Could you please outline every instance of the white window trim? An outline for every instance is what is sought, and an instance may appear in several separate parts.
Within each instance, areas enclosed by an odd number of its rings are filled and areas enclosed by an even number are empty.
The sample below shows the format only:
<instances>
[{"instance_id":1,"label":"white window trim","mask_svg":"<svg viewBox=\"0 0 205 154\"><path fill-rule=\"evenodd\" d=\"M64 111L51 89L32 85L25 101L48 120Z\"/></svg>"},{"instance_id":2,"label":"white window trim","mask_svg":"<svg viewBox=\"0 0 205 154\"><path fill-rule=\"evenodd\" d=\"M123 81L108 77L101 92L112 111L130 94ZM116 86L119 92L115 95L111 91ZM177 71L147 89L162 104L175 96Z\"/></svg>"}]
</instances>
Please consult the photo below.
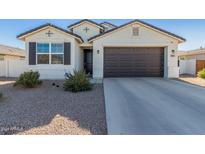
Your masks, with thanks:
<instances>
[{"instance_id":1,"label":"white window trim","mask_svg":"<svg viewBox=\"0 0 205 154\"><path fill-rule=\"evenodd\" d=\"M53 65L51 66L56 65L64 65L64 42L36 42L36 65ZM51 61L51 55L56 55L54 54L59 55L61 55L59 54L63 55L63 63L61 64L52 64ZM49 44L49 53L37 53L37 45L40 44ZM41 54L48 54L49 56L49 63L47 64L38 64L38 55L40 55ZM63 46L63 52L61 53L52 53L51 50L51 44L62 44Z\"/></svg>"},{"instance_id":2,"label":"white window trim","mask_svg":"<svg viewBox=\"0 0 205 154\"><path fill-rule=\"evenodd\" d=\"M50 45L50 49L49 47L50 51L50 54L51 52L49 59L49 64L54 65L63 65L64 63L64 43L55 42L51 42ZM55 53L57 52L53 53L51 51L51 44L62 44L63 46L63 52L61 53ZM52 58L51 60L52 56L51 58L52 55L63 55L63 63L61 64L52 64Z\"/></svg>"},{"instance_id":3,"label":"white window trim","mask_svg":"<svg viewBox=\"0 0 205 154\"><path fill-rule=\"evenodd\" d=\"M50 65L50 56L49 57L49 63L47 64L38 64L38 55L41 55L46 54L50 55L50 48L50 43L46 42L36 42L36 65ZM38 47L37 49L38 44L49 44L49 53L37 53L38 51Z\"/></svg>"}]
</instances>

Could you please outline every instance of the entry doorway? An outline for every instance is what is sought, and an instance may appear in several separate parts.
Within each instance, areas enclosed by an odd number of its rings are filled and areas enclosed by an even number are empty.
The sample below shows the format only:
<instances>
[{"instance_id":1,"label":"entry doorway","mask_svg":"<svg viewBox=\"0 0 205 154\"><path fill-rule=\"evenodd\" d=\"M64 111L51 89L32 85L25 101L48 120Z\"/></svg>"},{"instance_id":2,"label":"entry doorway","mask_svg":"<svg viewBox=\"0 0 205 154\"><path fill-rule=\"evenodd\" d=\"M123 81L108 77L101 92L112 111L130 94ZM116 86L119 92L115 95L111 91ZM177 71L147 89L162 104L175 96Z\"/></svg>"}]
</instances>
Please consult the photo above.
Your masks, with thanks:
<instances>
[{"instance_id":1,"label":"entry doorway","mask_svg":"<svg viewBox=\"0 0 205 154\"><path fill-rule=\"evenodd\" d=\"M84 69L86 73L92 75L93 73L93 50L91 49L84 49Z\"/></svg>"}]
</instances>

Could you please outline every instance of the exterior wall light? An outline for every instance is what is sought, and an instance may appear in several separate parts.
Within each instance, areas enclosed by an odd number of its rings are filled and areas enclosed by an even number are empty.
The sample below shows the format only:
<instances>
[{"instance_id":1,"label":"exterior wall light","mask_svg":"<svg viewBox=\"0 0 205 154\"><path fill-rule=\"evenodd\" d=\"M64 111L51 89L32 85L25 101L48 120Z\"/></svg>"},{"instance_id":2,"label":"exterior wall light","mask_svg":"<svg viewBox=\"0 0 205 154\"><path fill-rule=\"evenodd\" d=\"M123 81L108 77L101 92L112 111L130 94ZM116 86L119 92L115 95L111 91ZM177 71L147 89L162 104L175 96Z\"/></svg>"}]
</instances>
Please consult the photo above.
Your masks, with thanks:
<instances>
[{"instance_id":1,"label":"exterior wall light","mask_svg":"<svg viewBox=\"0 0 205 154\"><path fill-rule=\"evenodd\" d=\"M172 50L171 53L171 57L175 57L175 50Z\"/></svg>"},{"instance_id":2,"label":"exterior wall light","mask_svg":"<svg viewBox=\"0 0 205 154\"><path fill-rule=\"evenodd\" d=\"M101 53L100 52L100 50L97 50L97 54Z\"/></svg>"}]
</instances>

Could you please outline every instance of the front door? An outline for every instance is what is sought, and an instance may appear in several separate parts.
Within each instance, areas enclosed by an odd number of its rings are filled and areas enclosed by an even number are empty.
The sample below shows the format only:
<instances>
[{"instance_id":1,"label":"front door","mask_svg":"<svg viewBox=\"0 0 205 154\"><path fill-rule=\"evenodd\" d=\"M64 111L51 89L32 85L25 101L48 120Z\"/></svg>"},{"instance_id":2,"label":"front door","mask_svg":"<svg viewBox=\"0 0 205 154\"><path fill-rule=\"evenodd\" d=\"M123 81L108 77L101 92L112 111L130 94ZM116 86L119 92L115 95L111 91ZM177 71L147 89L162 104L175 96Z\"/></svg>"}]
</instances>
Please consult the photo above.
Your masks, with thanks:
<instances>
[{"instance_id":1,"label":"front door","mask_svg":"<svg viewBox=\"0 0 205 154\"><path fill-rule=\"evenodd\" d=\"M93 53L92 49L84 49L84 68L86 73L92 74L93 72Z\"/></svg>"}]
</instances>

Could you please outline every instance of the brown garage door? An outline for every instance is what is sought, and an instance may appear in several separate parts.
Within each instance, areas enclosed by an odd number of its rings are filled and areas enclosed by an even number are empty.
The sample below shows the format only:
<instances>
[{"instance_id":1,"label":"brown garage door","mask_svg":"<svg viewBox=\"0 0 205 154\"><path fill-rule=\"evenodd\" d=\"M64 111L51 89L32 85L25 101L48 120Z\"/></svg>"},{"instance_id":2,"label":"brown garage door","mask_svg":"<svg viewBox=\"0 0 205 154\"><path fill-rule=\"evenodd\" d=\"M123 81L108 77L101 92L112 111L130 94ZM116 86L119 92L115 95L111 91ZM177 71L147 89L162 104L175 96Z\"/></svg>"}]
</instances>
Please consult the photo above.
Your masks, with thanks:
<instances>
[{"instance_id":1,"label":"brown garage door","mask_svg":"<svg viewBox=\"0 0 205 154\"><path fill-rule=\"evenodd\" d=\"M164 48L157 47L147 48L137 48L117 47L108 47L104 48L104 77L162 77L164 73Z\"/></svg>"}]
</instances>

